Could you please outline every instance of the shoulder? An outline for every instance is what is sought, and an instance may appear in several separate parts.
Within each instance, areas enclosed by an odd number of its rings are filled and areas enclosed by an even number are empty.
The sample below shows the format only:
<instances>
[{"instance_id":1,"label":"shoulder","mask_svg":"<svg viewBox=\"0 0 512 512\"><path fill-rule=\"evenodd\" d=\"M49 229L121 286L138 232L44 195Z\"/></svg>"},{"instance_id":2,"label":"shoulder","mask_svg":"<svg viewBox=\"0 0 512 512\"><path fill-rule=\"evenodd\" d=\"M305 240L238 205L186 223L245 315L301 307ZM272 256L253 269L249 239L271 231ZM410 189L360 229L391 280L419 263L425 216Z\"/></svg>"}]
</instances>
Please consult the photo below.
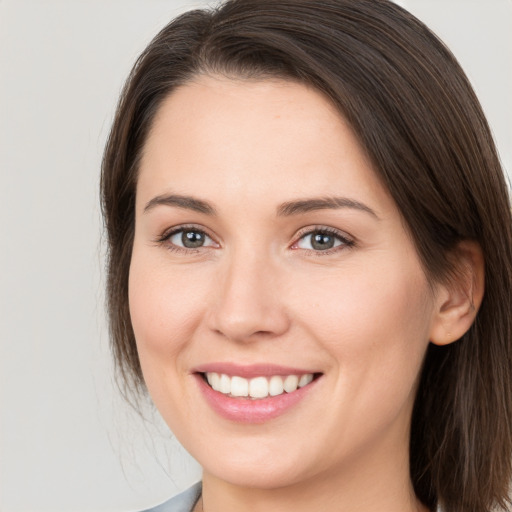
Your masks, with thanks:
<instances>
[{"instance_id":1,"label":"shoulder","mask_svg":"<svg viewBox=\"0 0 512 512\"><path fill-rule=\"evenodd\" d=\"M140 512L192 512L192 510L201 495L202 485L200 481L194 485L171 499L161 504Z\"/></svg>"}]
</instances>

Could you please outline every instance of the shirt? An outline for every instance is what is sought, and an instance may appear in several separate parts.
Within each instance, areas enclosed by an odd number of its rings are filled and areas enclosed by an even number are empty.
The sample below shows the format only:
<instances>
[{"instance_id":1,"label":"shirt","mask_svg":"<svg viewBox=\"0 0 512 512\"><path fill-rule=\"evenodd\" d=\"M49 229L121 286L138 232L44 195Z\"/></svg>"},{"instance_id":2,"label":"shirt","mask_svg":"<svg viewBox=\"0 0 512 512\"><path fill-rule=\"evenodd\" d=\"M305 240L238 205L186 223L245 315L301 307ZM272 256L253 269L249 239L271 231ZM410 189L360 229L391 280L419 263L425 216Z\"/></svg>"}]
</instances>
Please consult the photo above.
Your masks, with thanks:
<instances>
[{"instance_id":1,"label":"shirt","mask_svg":"<svg viewBox=\"0 0 512 512\"><path fill-rule=\"evenodd\" d=\"M193 486L167 501L159 505L143 511L141 512L191 512L201 496L202 486L200 481Z\"/></svg>"}]
</instances>

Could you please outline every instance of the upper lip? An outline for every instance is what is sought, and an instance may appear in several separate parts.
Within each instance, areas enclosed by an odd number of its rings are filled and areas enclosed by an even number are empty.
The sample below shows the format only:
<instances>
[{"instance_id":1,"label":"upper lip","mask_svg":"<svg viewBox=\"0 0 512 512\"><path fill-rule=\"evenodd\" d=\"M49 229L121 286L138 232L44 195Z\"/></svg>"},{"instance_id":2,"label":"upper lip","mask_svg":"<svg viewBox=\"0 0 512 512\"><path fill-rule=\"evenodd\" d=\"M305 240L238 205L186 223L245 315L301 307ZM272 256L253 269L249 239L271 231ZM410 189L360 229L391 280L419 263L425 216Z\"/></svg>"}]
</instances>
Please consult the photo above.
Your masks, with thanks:
<instances>
[{"instance_id":1,"label":"upper lip","mask_svg":"<svg viewBox=\"0 0 512 512\"><path fill-rule=\"evenodd\" d=\"M231 376L238 376L246 378L250 378L262 376L267 377L278 375L284 376L291 375L301 375L319 373L314 370L294 367L278 365L267 363L259 363L246 365L242 365L229 362L215 362L202 364L192 369L192 373L208 373L213 372L221 374L225 374Z\"/></svg>"}]
</instances>

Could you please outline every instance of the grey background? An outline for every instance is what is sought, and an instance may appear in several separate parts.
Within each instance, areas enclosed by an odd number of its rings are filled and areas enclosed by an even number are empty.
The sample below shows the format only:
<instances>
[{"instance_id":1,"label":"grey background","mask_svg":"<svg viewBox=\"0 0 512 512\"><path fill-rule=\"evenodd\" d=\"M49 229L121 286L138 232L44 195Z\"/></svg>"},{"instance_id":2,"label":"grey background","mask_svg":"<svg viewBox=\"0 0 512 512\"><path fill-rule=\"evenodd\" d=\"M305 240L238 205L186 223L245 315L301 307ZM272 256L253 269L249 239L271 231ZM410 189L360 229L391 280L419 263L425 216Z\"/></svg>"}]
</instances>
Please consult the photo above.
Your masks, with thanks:
<instances>
[{"instance_id":1,"label":"grey background","mask_svg":"<svg viewBox=\"0 0 512 512\"><path fill-rule=\"evenodd\" d=\"M98 201L98 177L101 154L121 85L139 52L169 19L190 7L206 3L180 0L0 0L0 443L0 511L132 511L160 502L199 478L199 468L175 442L149 406L142 417L124 403L113 383L103 306L101 223ZM512 0L404 0L399 2L421 18L445 40L462 63L474 85L490 121L506 168L512 169Z\"/></svg>"}]
</instances>

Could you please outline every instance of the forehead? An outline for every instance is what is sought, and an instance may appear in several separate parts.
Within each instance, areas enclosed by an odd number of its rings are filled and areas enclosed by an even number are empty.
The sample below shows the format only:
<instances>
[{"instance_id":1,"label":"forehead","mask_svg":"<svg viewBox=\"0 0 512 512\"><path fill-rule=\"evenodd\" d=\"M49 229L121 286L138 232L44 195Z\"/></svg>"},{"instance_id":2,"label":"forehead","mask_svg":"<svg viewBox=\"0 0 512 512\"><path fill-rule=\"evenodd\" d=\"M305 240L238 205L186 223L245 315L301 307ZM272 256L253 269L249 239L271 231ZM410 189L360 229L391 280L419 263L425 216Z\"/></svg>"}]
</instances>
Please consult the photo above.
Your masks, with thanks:
<instances>
[{"instance_id":1,"label":"forehead","mask_svg":"<svg viewBox=\"0 0 512 512\"><path fill-rule=\"evenodd\" d=\"M249 81L206 76L201 76L172 92L165 100L156 115L143 152L141 163L137 195L143 200L170 190L180 193L191 193L224 203L227 198L243 198L244 202L261 199L280 201L307 195L325 196L335 194L354 195L377 202L390 202L389 196L377 177L351 129L339 113L322 94L304 85L290 81L274 80Z\"/></svg>"}]
</instances>

